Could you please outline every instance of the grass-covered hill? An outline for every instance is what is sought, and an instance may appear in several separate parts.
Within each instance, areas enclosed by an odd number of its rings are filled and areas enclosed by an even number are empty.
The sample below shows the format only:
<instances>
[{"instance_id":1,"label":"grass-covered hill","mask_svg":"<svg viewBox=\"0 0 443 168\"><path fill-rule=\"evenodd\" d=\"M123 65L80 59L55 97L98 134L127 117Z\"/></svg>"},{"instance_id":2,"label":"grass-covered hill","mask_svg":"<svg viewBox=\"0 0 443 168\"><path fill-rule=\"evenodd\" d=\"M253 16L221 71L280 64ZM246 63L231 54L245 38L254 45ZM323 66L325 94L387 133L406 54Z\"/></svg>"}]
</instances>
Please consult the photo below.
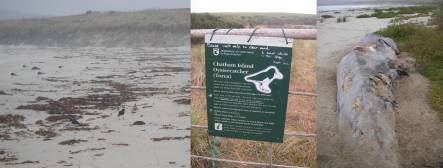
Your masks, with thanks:
<instances>
[{"instance_id":1,"label":"grass-covered hill","mask_svg":"<svg viewBox=\"0 0 443 168\"><path fill-rule=\"evenodd\" d=\"M192 19L192 29L217 28L249 28L260 27L283 28L297 28L297 26L303 25L316 26L316 15L310 14L279 13L192 13L191 17Z\"/></svg>"},{"instance_id":2,"label":"grass-covered hill","mask_svg":"<svg viewBox=\"0 0 443 168\"><path fill-rule=\"evenodd\" d=\"M104 12L95 12L89 11L79 15L57 17L33 19L26 19L6 20L0 21L0 45L18 45L69 46L166 46L178 46L187 45L189 41L190 16L189 9L168 9L166 10L148 10L132 12L116 12L112 11Z\"/></svg>"}]
</instances>

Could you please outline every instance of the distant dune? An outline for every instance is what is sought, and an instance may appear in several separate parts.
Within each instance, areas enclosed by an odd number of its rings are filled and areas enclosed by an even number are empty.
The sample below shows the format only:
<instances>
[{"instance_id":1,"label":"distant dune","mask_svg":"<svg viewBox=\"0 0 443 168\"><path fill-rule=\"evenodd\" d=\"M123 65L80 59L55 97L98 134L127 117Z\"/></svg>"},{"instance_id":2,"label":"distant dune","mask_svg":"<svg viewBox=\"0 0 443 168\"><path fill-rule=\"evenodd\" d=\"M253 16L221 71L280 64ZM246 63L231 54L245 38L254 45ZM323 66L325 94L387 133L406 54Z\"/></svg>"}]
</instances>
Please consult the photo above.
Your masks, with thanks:
<instances>
[{"instance_id":1,"label":"distant dune","mask_svg":"<svg viewBox=\"0 0 443 168\"><path fill-rule=\"evenodd\" d=\"M32 13L25 13L10 11L0 11L0 20L18 19L27 18L37 18L50 17L51 15L34 14Z\"/></svg>"},{"instance_id":2,"label":"distant dune","mask_svg":"<svg viewBox=\"0 0 443 168\"><path fill-rule=\"evenodd\" d=\"M217 28L315 28L316 22L316 14L305 14L283 13L251 13L236 12L232 13L192 13L192 29Z\"/></svg>"},{"instance_id":3,"label":"distant dune","mask_svg":"<svg viewBox=\"0 0 443 168\"><path fill-rule=\"evenodd\" d=\"M165 46L179 46L188 45L189 41L190 16L189 9L169 9L165 10L148 10L132 12L116 12L112 11L104 12L89 12L79 15L56 17L33 19L26 19L6 20L0 21L0 45L26 45L49 46L105 46L109 47L118 46L130 46L134 47L141 46L150 46L154 47Z\"/></svg>"}]
</instances>

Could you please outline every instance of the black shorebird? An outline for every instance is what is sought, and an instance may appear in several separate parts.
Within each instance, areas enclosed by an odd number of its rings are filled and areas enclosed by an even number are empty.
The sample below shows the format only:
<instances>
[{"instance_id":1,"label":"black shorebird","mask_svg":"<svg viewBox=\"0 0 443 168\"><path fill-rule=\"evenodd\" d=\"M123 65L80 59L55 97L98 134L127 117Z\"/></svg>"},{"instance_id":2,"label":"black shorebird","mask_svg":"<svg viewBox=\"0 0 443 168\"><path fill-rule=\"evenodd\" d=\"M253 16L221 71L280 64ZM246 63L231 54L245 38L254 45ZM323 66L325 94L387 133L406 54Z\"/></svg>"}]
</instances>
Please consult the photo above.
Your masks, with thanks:
<instances>
[{"instance_id":1,"label":"black shorebird","mask_svg":"<svg viewBox=\"0 0 443 168\"><path fill-rule=\"evenodd\" d=\"M132 113L136 113L138 110L138 108L136 104L133 105L135 106L133 106L131 111Z\"/></svg>"},{"instance_id":2,"label":"black shorebird","mask_svg":"<svg viewBox=\"0 0 443 168\"><path fill-rule=\"evenodd\" d=\"M70 119L71 123L76 125L80 125L80 122L78 121L73 117L71 118Z\"/></svg>"},{"instance_id":3,"label":"black shorebird","mask_svg":"<svg viewBox=\"0 0 443 168\"><path fill-rule=\"evenodd\" d=\"M118 117L123 116L125 113L125 108L123 107L118 113Z\"/></svg>"}]
</instances>

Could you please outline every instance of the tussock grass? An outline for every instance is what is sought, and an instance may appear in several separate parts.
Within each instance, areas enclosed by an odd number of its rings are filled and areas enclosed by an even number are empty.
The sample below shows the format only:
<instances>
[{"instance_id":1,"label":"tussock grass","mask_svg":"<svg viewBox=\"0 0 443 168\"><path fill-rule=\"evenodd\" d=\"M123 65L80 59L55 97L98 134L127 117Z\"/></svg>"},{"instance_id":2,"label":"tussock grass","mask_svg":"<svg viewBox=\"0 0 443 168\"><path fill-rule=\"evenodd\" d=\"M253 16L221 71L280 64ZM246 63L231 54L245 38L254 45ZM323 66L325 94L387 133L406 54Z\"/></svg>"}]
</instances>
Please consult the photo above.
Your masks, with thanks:
<instances>
[{"instance_id":1,"label":"tussock grass","mask_svg":"<svg viewBox=\"0 0 443 168\"><path fill-rule=\"evenodd\" d=\"M330 18L334 18L334 16L330 15L321 15L321 18L327 19Z\"/></svg>"},{"instance_id":2,"label":"tussock grass","mask_svg":"<svg viewBox=\"0 0 443 168\"><path fill-rule=\"evenodd\" d=\"M436 10L436 6L410 6L406 7L400 7L384 9L378 9L374 10L374 12L371 16L371 17L384 18L391 18L396 17L401 15L410 14L417 14L426 15L430 13L430 12L434 12Z\"/></svg>"},{"instance_id":3,"label":"tussock grass","mask_svg":"<svg viewBox=\"0 0 443 168\"><path fill-rule=\"evenodd\" d=\"M191 67L192 85L195 86L205 86L205 64L204 45L202 44L195 44L197 45L192 45L191 52Z\"/></svg>"},{"instance_id":4,"label":"tussock grass","mask_svg":"<svg viewBox=\"0 0 443 168\"><path fill-rule=\"evenodd\" d=\"M347 21L347 17L346 16L342 16L337 18L337 23L342 23Z\"/></svg>"},{"instance_id":5,"label":"tussock grass","mask_svg":"<svg viewBox=\"0 0 443 168\"><path fill-rule=\"evenodd\" d=\"M209 13L192 13L191 16L191 28L194 29L205 29L224 28L243 28L244 26L240 23L225 19L219 16L216 16Z\"/></svg>"},{"instance_id":6,"label":"tussock grass","mask_svg":"<svg viewBox=\"0 0 443 168\"><path fill-rule=\"evenodd\" d=\"M435 10L436 8L436 6L410 6L406 7L390 8L388 10L392 11L396 11L400 14L413 14L417 13L426 14Z\"/></svg>"},{"instance_id":7,"label":"tussock grass","mask_svg":"<svg viewBox=\"0 0 443 168\"><path fill-rule=\"evenodd\" d=\"M303 14L281 13L249 13L243 12L239 13L234 12L232 13L193 13L191 17L192 23L192 28L195 29L221 28L243 28L266 27L291 28L296 25L309 25L313 26L316 25L316 15L312 14Z\"/></svg>"},{"instance_id":8,"label":"tussock grass","mask_svg":"<svg viewBox=\"0 0 443 168\"><path fill-rule=\"evenodd\" d=\"M293 57L291 73L290 90L315 92L315 88L316 82L315 78L316 52L316 44L315 40L294 40ZM279 164L316 167L316 138L285 137L283 144L273 144L273 163ZM314 133L316 124L316 99L312 97L289 95L288 102L288 107L285 127L287 131L302 131ZM217 157L221 158L247 161L262 162L268 162L268 143L244 140L225 138L219 138L220 142L217 147ZM192 90L191 95L191 116L192 124L203 125L207 125L205 90ZM192 47L192 67L191 71L192 85L204 86L205 75L204 74L204 44L194 44ZM209 143L213 138L208 136L206 129L192 128L191 133L191 152L193 155L210 156ZM210 161L192 159L192 167L209 167L211 163ZM235 167L244 168L255 167L250 165L246 165L230 164L222 162L216 162L217 167Z\"/></svg>"},{"instance_id":9,"label":"tussock grass","mask_svg":"<svg viewBox=\"0 0 443 168\"><path fill-rule=\"evenodd\" d=\"M372 17L381 18L391 18L395 17L399 15L397 12L385 12L381 11L383 12L376 12L371 15Z\"/></svg>"},{"instance_id":10,"label":"tussock grass","mask_svg":"<svg viewBox=\"0 0 443 168\"><path fill-rule=\"evenodd\" d=\"M408 52L411 56L415 57L417 61L417 70L431 81L431 87L427 95L430 105L439 112L441 121L443 121L443 46L442 48L443 40L443 29L438 28L438 26L428 26L416 24L407 24L394 24L375 33L392 38L396 41L400 49L400 50ZM435 24L441 24L442 20ZM442 17L440 16L435 16L435 18ZM440 7L440 14L442 9Z\"/></svg>"},{"instance_id":11,"label":"tussock grass","mask_svg":"<svg viewBox=\"0 0 443 168\"><path fill-rule=\"evenodd\" d=\"M365 18L374 17L374 16L366 14L364 14L356 16L356 18Z\"/></svg>"}]
</instances>

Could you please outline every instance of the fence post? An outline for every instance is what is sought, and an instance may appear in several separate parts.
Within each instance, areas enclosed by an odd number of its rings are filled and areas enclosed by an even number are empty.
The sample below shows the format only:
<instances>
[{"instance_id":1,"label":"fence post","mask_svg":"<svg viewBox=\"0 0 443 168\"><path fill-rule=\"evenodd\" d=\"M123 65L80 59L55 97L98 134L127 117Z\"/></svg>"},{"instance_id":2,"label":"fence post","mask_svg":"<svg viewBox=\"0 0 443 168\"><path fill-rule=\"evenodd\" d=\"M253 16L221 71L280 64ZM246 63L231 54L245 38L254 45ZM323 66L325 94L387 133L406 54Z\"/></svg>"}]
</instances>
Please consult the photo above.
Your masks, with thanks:
<instances>
[{"instance_id":1,"label":"fence post","mask_svg":"<svg viewBox=\"0 0 443 168\"><path fill-rule=\"evenodd\" d=\"M211 158L217 158L217 152L218 154L217 147L218 143L219 145L219 141L217 137L216 136L212 136L212 140L210 142L210 150ZM211 162L211 168L216 168L216 162L217 161L213 160Z\"/></svg>"},{"instance_id":2,"label":"fence post","mask_svg":"<svg viewBox=\"0 0 443 168\"><path fill-rule=\"evenodd\" d=\"M272 159L273 153L272 146L272 142L269 143L268 153L269 163L269 167L272 168L272 164L273 166L272 161L273 157Z\"/></svg>"}]
</instances>

